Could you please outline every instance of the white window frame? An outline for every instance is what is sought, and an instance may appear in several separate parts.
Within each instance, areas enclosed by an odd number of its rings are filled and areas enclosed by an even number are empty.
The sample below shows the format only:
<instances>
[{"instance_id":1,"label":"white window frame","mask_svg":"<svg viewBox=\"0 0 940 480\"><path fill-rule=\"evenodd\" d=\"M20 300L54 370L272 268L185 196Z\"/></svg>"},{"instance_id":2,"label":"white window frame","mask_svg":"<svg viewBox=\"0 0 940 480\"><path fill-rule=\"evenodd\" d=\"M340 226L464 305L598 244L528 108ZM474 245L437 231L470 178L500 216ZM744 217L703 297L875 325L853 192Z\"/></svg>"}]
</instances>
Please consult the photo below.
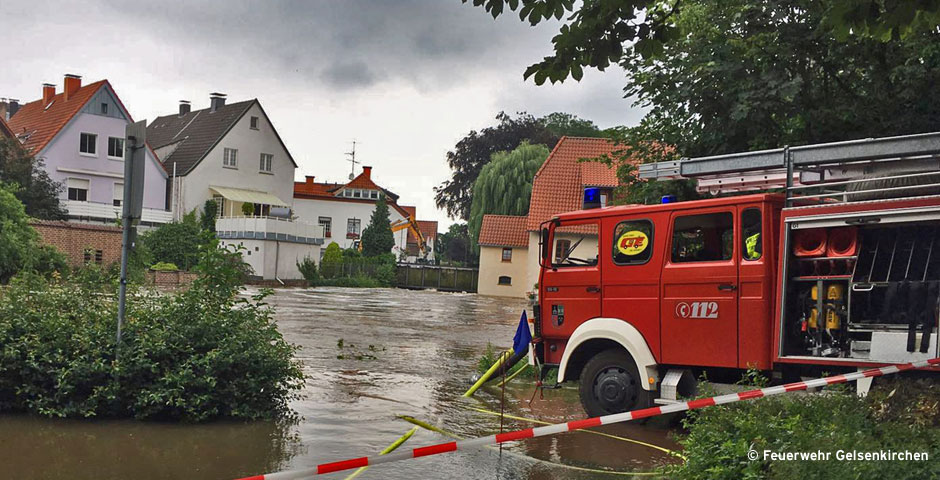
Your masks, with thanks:
<instances>
[{"instance_id":1,"label":"white window frame","mask_svg":"<svg viewBox=\"0 0 940 480\"><path fill-rule=\"evenodd\" d=\"M273 154L261 153L260 156L260 160L259 171L262 173L273 173Z\"/></svg>"},{"instance_id":2,"label":"white window frame","mask_svg":"<svg viewBox=\"0 0 940 480\"><path fill-rule=\"evenodd\" d=\"M356 235L357 239L361 234L361 219L357 218L347 218L347 237L350 235Z\"/></svg>"},{"instance_id":3,"label":"white window frame","mask_svg":"<svg viewBox=\"0 0 940 480\"><path fill-rule=\"evenodd\" d=\"M71 201L87 202L89 197L90 189L90 180L85 178L75 177L69 177L66 181L66 191L67 195L66 198ZM71 193L68 191L73 189L76 190L84 190L85 194L85 199L83 200L73 199L69 198ZM73 186L73 181L77 184L82 184L83 188L77 186Z\"/></svg>"},{"instance_id":4,"label":"white window frame","mask_svg":"<svg viewBox=\"0 0 940 480\"><path fill-rule=\"evenodd\" d=\"M114 190L113 194L113 198L112 202L113 206L120 207L122 206L124 193L124 184L119 182L115 182L113 189Z\"/></svg>"},{"instance_id":5,"label":"white window frame","mask_svg":"<svg viewBox=\"0 0 940 480\"><path fill-rule=\"evenodd\" d=\"M81 156L94 157L98 157L97 141L98 135L93 133L81 132L80 135L80 140L79 153ZM93 139L91 145L94 151L92 152L82 151L86 146L84 140L86 136L90 136Z\"/></svg>"},{"instance_id":6,"label":"white window frame","mask_svg":"<svg viewBox=\"0 0 940 480\"><path fill-rule=\"evenodd\" d=\"M332 217L318 217L318 225L323 227L324 231L324 238L331 238L332 228Z\"/></svg>"},{"instance_id":7,"label":"white window frame","mask_svg":"<svg viewBox=\"0 0 940 480\"><path fill-rule=\"evenodd\" d=\"M227 148L227 147L223 149L223 168L237 169L237 156L238 150L233 148Z\"/></svg>"},{"instance_id":8,"label":"white window frame","mask_svg":"<svg viewBox=\"0 0 940 480\"><path fill-rule=\"evenodd\" d=\"M124 149L125 145L125 139L120 137L112 137L108 136L108 147L107 158L114 160L123 160ZM119 140L121 143L121 151L119 156L111 156L111 140Z\"/></svg>"}]
</instances>

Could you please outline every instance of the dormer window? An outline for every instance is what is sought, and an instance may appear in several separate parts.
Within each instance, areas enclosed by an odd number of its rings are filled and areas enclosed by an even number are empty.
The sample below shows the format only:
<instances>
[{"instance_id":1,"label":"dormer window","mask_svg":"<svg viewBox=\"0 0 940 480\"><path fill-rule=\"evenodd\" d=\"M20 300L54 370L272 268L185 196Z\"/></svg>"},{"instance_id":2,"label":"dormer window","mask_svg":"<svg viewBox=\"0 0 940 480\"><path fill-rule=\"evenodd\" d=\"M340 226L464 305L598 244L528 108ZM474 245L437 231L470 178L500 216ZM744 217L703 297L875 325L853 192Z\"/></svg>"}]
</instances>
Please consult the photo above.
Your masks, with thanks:
<instances>
[{"instance_id":1,"label":"dormer window","mask_svg":"<svg viewBox=\"0 0 940 480\"><path fill-rule=\"evenodd\" d=\"M109 110L109 105L106 103L101 103L100 106L100 113L103 115L107 115Z\"/></svg>"},{"instance_id":2,"label":"dormer window","mask_svg":"<svg viewBox=\"0 0 940 480\"><path fill-rule=\"evenodd\" d=\"M374 191L370 191L370 198L373 199L378 199L378 192L373 190Z\"/></svg>"},{"instance_id":3,"label":"dormer window","mask_svg":"<svg viewBox=\"0 0 940 480\"><path fill-rule=\"evenodd\" d=\"M260 129L259 128L259 117L255 116L251 116L250 119L250 128L256 130Z\"/></svg>"}]
</instances>

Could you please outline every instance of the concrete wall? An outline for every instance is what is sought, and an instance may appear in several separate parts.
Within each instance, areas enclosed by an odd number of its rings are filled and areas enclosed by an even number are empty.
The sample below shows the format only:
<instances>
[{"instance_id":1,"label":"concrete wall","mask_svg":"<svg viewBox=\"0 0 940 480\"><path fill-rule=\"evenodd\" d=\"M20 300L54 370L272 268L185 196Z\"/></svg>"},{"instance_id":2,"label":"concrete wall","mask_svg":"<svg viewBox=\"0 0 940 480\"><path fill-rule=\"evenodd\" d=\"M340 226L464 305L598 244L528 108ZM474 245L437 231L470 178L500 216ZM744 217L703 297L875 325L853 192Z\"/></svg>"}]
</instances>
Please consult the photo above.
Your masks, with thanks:
<instances>
[{"instance_id":1,"label":"concrete wall","mask_svg":"<svg viewBox=\"0 0 940 480\"><path fill-rule=\"evenodd\" d=\"M124 166L123 158L109 158L108 153L108 137L124 138L125 126L129 123L126 119L79 112L70 122L40 154L50 178L63 184L63 190L59 193L62 200L67 199L67 182L70 177L89 181L88 201L111 205L114 199L115 184L123 184ZM167 176L149 150L145 170L145 184L143 208L166 210ZM93 156L79 152L81 133L97 134L96 154Z\"/></svg>"},{"instance_id":2,"label":"concrete wall","mask_svg":"<svg viewBox=\"0 0 940 480\"><path fill-rule=\"evenodd\" d=\"M294 198L293 203L294 212L300 221L317 224L319 217L329 217L332 221L332 232L331 237L324 237L324 247L334 241L342 248L352 248L355 239L347 238L347 223L350 218L358 218L361 222L361 231L367 227L375 207L375 203L338 201L298 198ZM407 229L392 233L396 243L392 250L396 256L406 248L407 236ZM391 223L405 219L395 208L389 207L389 215Z\"/></svg>"},{"instance_id":3,"label":"concrete wall","mask_svg":"<svg viewBox=\"0 0 940 480\"><path fill-rule=\"evenodd\" d=\"M283 241L238 239L236 240L220 240L220 246L227 247L234 245L240 245L246 248L242 252L243 259L252 267L254 275L266 280L280 279L285 280L303 279L296 264L308 256L319 264L321 246Z\"/></svg>"},{"instance_id":4,"label":"concrete wall","mask_svg":"<svg viewBox=\"0 0 940 480\"><path fill-rule=\"evenodd\" d=\"M480 251L480 261L477 293L486 295L524 298L526 292L532 290L532 283L528 282L529 274L528 253L530 249L525 247L505 247L512 248L512 259L508 262L502 261L502 255L503 247L481 246ZM498 281L500 276L510 276L512 285L500 285Z\"/></svg>"},{"instance_id":5,"label":"concrete wall","mask_svg":"<svg viewBox=\"0 0 940 480\"><path fill-rule=\"evenodd\" d=\"M113 226L57 221L36 221L31 224L39 233L42 243L54 247L66 255L71 266L79 266L84 264L86 250L90 255L90 263L96 263L96 254L101 251L101 266L107 266L120 262L121 255L122 233L120 228Z\"/></svg>"},{"instance_id":6,"label":"concrete wall","mask_svg":"<svg viewBox=\"0 0 940 480\"><path fill-rule=\"evenodd\" d=\"M294 166L289 157L287 151L280 143L272 126L258 104L254 104L226 135L193 170L183 177L181 192L184 213L197 209L201 210L205 201L211 198L210 186L217 186L262 191L275 195L290 206L293 196ZM223 156L225 147L237 149L237 168L223 168ZM260 172L260 153L273 154L272 173ZM250 118L253 116L259 117L259 130L250 129ZM232 215L241 216L241 209L234 209ZM167 171L172 172L173 162L166 164ZM226 206L225 217L231 214Z\"/></svg>"}]
</instances>

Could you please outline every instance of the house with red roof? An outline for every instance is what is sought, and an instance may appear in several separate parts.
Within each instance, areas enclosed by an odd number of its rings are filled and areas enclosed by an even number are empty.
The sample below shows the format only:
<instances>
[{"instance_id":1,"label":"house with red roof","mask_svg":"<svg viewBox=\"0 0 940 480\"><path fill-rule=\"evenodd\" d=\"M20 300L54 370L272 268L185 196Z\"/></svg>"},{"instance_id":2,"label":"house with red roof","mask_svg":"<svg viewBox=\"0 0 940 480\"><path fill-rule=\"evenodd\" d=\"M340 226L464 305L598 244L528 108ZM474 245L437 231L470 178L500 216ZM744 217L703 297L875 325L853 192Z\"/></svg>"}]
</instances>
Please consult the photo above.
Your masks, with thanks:
<instances>
[{"instance_id":1,"label":"house with red roof","mask_svg":"<svg viewBox=\"0 0 940 480\"><path fill-rule=\"evenodd\" d=\"M293 198L295 212L299 218L323 226L325 245L335 241L341 248L357 248L363 229L367 227L376 203L383 196L388 205L395 243L391 253L404 260L413 262L419 259L433 260L434 244L437 238L437 222L417 220L416 207L399 204L399 195L375 183L372 177L372 166L363 166L361 173L346 183L316 182L314 176L306 176L304 182L295 182ZM414 220L425 242L425 256L420 255L419 240L409 225Z\"/></svg>"},{"instance_id":2,"label":"house with red roof","mask_svg":"<svg viewBox=\"0 0 940 480\"><path fill-rule=\"evenodd\" d=\"M478 242L480 250L478 293L486 295L517 297L524 297L526 292L534 290L538 279L539 266L538 257L540 225L560 213L584 209L605 207L618 183L615 168L600 162L585 162L580 160L598 158L612 153L621 148L605 138L562 137L534 177L528 212L527 216L484 215ZM588 259L597 257L597 232L586 229L571 228L556 234L552 257L559 261L567 250L574 248L570 256Z\"/></svg>"},{"instance_id":3,"label":"house with red roof","mask_svg":"<svg viewBox=\"0 0 940 480\"><path fill-rule=\"evenodd\" d=\"M64 76L63 90L57 93L55 84L42 84L42 98L17 107L7 123L9 129L36 158L42 161L50 178L62 184L61 200L71 220L109 223L120 217L124 182L124 144L125 126L134 121L108 80L103 80L82 86L81 76L68 74ZM172 219L168 199L168 175L150 149L146 152L145 181L141 224L148 225L166 223Z\"/></svg>"}]
</instances>

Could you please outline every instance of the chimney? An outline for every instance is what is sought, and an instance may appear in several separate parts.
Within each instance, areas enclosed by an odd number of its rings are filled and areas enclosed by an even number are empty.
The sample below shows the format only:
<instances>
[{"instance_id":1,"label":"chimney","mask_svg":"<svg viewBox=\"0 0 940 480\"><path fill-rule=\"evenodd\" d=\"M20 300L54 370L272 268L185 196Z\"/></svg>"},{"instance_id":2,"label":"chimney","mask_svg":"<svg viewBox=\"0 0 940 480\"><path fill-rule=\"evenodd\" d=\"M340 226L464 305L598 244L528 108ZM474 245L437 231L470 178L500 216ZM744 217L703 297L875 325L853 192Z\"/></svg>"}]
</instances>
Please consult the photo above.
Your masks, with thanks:
<instances>
[{"instance_id":1,"label":"chimney","mask_svg":"<svg viewBox=\"0 0 940 480\"><path fill-rule=\"evenodd\" d=\"M210 111L213 112L225 105L226 94L222 93L214 92L216 93L210 93Z\"/></svg>"},{"instance_id":2,"label":"chimney","mask_svg":"<svg viewBox=\"0 0 940 480\"><path fill-rule=\"evenodd\" d=\"M364 177L367 178L371 178L371 171L372 167L370 166L363 166L362 168Z\"/></svg>"},{"instance_id":3,"label":"chimney","mask_svg":"<svg viewBox=\"0 0 940 480\"><path fill-rule=\"evenodd\" d=\"M191 112L191 104L189 101L185 100L180 100L179 103L179 115L182 116L187 114Z\"/></svg>"},{"instance_id":4,"label":"chimney","mask_svg":"<svg viewBox=\"0 0 940 480\"><path fill-rule=\"evenodd\" d=\"M312 185L314 182L315 176L311 175L307 175L306 177L305 175L305 184L308 185Z\"/></svg>"},{"instance_id":5,"label":"chimney","mask_svg":"<svg viewBox=\"0 0 940 480\"><path fill-rule=\"evenodd\" d=\"M42 99L44 107L49 105L55 95L55 84L44 83L42 87Z\"/></svg>"},{"instance_id":6,"label":"chimney","mask_svg":"<svg viewBox=\"0 0 940 480\"><path fill-rule=\"evenodd\" d=\"M77 92L81 87L81 76L72 74L65 74L64 79L64 99L67 100Z\"/></svg>"},{"instance_id":7,"label":"chimney","mask_svg":"<svg viewBox=\"0 0 940 480\"><path fill-rule=\"evenodd\" d=\"M7 108L7 121L14 116L18 111L20 107L17 99L12 99L12 97L9 101Z\"/></svg>"}]
</instances>

